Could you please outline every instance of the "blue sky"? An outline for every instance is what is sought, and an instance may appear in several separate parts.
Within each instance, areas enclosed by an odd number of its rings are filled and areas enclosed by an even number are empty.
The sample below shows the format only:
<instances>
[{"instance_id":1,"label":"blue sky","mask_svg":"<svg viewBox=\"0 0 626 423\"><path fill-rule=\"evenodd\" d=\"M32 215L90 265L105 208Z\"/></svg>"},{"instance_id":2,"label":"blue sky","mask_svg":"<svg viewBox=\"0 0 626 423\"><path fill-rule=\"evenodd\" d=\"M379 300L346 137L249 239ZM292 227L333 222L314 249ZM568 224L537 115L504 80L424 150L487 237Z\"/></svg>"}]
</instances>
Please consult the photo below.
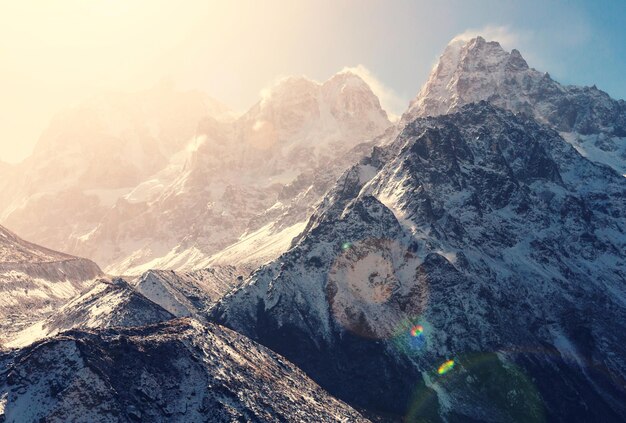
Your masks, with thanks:
<instances>
[{"instance_id":1,"label":"blue sky","mask_svg":"<svg viewBox=\"0 0 626 423\"><path fill-rule=\"evenodd\" d=\"M626 1L537 1L533 0L519 1L470 1L412 1L384 2L378 1L356 2L360 5L346 10L344 36L332 54L351 62L362 63L404 99L411 98L425 80L432 64L449 40L456 34L472 29L502 40L505 47L519 49L532 67L548 72L560 82L570 84L595 85L617 98L626 98ZM318 73L330 72L329 68Z\"/></svg>"},{"instance_id":2,"label":"blue sky","mask_svg":"<svg viewBox=\"0 0 626 423\"><path fill-rule=\"evenodd\" d=\"M626 0L585 1L577 0L486 0L482 1L460 0L293 0L188 0L177 2L166 0L23 0L0 3L0 160L15 162L27 156L53 115L92 96L109 91L132 91L148 88L164 78L172 79L180 89L200 89L239 111L244 111L258 100L260 91L284 75L304 75L322 81L345 67L359 67L377 85L384 107L399 115L419 90L443 48L456 35L471 30L501 42L507 49L518 48L533 68L550 73L556 80L566 84L595 85L616 98L626 99Z\"/></svg>"}]
</instances>

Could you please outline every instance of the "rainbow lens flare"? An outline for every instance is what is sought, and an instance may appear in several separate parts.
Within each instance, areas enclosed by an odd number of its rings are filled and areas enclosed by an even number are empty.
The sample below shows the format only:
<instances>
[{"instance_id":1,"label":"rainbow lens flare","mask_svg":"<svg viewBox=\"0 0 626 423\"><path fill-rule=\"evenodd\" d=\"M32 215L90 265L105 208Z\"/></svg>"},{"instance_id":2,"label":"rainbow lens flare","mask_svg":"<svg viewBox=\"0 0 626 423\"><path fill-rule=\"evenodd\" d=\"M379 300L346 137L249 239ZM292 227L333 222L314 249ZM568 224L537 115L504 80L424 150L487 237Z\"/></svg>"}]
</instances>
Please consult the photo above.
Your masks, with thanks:
<instances>
[{"instance_id":1,"label":"rainbow lens flare","mask_svg":"<svg viewBox=\"0 0 626 423\"><path fill-rule=\"evenodd\" d=\"M454 367L454 360L449 360L440 365L440 366L437 371L440 375L446 374L448 372Z\"/></svg>"},{"instance_id":2,"label":"rainbow lens flare","mask_svg":"<svg viewBox=\"0 0 626 423\"><path fill-rule=\"evenodd\" d=\"M410 331L411 336L416 337L422 335L423 331L423 326L421 325L416 325L412 327Z\"/></svg>"},{"instance_id":3,"label":"rainbow lens flare","mask_svg":"<svg viewBox=\"0 0 626 423\"><path fill-rule=\"evenodd\" d=\"M352 247L352 243L350 242L344 242L341 246L342 250L346 251Z\"/></svg>"}]
</instances>

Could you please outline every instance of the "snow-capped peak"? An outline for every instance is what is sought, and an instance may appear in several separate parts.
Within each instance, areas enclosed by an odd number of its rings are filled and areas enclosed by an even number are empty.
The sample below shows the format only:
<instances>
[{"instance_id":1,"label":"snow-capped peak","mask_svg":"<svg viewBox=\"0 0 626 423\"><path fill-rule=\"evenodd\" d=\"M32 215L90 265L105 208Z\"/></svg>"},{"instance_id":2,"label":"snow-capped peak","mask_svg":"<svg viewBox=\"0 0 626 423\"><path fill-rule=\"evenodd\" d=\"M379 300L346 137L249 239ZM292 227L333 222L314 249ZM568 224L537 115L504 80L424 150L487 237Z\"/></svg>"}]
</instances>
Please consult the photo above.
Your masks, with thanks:
<instances>
[{"instance_id":1,"label":"snow-capped peak","mask_svg":"<svg viewBox=\"0 0 626 423\"><path fill-rule=\"evenodd\" d=\"M271 87L263 89L261 92L261 107L265 106L271 102L279 102L284 100L285 96L294 97L298 97L304 95L314 95L317 90L318 90L320 83L305 76L289 76L280 79L274 83Z\"/></svg>"},{"instance_id":2,"label":"snow-capped peak","mask_svg":"<svg viewBox=\"0 0 626 423\"><path fill-rule=\"evenodd\" d=\"M551 78L549 74L530 68L520 52L515 49L508 52L497 41L488 41L479 36L469 40L455 39L448 44L425 84L401 120L404 126L418 117L442 115L456 111L462 106L485 100L496 106L529 116L558 130L580 153L594 161L611 166L621 174L626 174L626 102L611 99L609 95L593 87L563 86Z\"/></svg>"},{"instance_id":3,"label":"snow-capped peak","mask_svg":"<svg viewBox=\"0 0 626 423\"><path fill-rule=\"evenodd\" d=\"M480 36L467 40L454 38L446 47L437 64L433 69L427 82L423 87L418 95L412 102L406 117L409 121L413 118L419 116L445 114L464 104L488 98L487 91L497 85L507 71L528 69L528 65L517 49L510 53L504 50L497 41L487 41ZM484 80L479 84L465 84L464 79L469 74L481 74Z\"/></svg>"},{"instance_id":4,"label":"snow-capped peak","mask_svg":"<svg viewBox=\"0 0 626 423\"><path fill-rule=\"evenodd\" d=\"M344 69L323 82L319 82L304 76L291 76L280 79L270 88L262 90L260 103L258 108L253 108L250 112L257 110L262 114L265 112L280 113L286 109L298 111L306 115L306 119L315 118L323 118L328 112L336 118L340 118L337 114L337 106L346 105L353 113L357 109L368 112L377 124L385 127L389 125L387 114L382 108L379 100L373 92L371 88L360 76L348 69ZM286 119L285 124L290 123Z\"/></svg>"}]
</instances>

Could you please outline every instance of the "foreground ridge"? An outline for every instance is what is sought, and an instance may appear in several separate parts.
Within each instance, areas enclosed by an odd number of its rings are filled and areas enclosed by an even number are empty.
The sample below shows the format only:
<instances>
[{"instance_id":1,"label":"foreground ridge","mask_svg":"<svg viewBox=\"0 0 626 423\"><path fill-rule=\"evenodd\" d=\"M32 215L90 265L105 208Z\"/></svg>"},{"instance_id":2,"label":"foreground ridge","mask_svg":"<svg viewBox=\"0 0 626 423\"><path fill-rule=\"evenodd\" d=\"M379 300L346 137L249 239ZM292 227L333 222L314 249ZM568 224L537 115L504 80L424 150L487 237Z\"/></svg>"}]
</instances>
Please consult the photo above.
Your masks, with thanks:
<instances>
[{"instance_id":1,"label":"foreground ridge","mask_svg":"<svg viewBox=\"0 0 626 423\"><path fill-rule=\"evenodd\" d=\"M281 421L366 422L365 418L344 404L330 397L292 364L276 354L229 330L213 324L203 325L191 319L180 319L156 325L135 328L92 331L71 331L24 349L0 355L0 414L5 422L37 421L42 418L48 421L132 422L139 421L162 422Z\"/></svg>"}]
</instances>

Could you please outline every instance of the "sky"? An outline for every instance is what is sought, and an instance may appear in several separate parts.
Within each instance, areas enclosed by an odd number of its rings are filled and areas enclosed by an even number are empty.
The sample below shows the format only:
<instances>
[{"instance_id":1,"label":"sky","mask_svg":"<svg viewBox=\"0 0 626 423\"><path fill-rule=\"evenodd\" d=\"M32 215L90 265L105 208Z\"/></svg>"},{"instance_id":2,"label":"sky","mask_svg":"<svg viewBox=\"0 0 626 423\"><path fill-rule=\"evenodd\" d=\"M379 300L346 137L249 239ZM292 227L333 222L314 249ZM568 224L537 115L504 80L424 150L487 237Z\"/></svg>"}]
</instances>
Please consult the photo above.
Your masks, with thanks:
<instances>
[{"instance_id":1,"label":"sky","mask_svg":"<svg viewBox=\"0 0 626 423\"><path fill-rule=\"evenodd\" d=\"M626 98L626 1L527 0L523 1L495 0L386 0L260 0L0 0L0 161L17 163L30 154L40 135L55 114L99 94L114 91L136 91L148 88L165 79L174 81L179 89L199 89L242 113L259 99L260 92L279 78L288 75L305 75L321 82L346 67L355 69L371 83L387 111L400 115L419 90L446 44L458 34L470 32L501 42L506 49L517 48L533 68L549 72L553 78L565 84L596 85L615 98Z\"/></svg>"}]
</instances>

